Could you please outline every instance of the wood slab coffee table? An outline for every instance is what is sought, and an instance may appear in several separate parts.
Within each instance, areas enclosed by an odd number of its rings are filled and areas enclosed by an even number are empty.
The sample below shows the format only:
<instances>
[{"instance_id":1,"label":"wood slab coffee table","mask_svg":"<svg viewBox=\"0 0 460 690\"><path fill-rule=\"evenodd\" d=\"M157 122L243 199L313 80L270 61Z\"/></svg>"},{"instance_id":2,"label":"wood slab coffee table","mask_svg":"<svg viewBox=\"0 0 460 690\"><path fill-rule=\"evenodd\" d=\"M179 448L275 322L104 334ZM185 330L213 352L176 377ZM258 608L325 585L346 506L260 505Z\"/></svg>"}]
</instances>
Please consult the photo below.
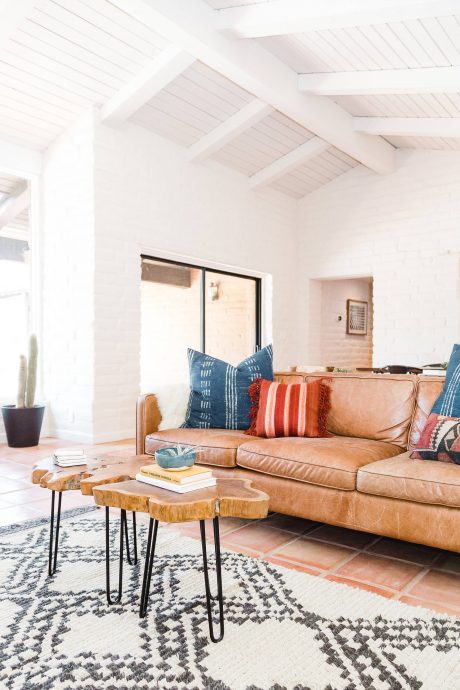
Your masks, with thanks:
<instances>
[{"instance_id":1,"label":"wood slab coffee table","mask_svg":"<svg viewBox=\"0 0 460 690\"><path fill-rule=\"evenodd\" d=\"M52 456L40 461L33 469L31 477L31 482L51 491L50 532L48 566L48 574L53 577L57 568L57 561L62 499L63 491L80 490L85 495L92 495L92 487L109 482L118 482L134 478L139 471L140 467L152 462L152 456L146 455L123 455L119 456L107 455L94 457L90 457L88 464L65 468L56 465ZM137 561L136 527L135 514L133 513L134 549L133 564ZM126 514L124 528L128 558L128 562L132 564L129 550ZM55 525L55 493L58 493L56 521ZM82 479L86 480L82 488Z\"/></svg>"},{"instance_id":2,"label":"wood slab coffee table","mask_svg":"<svg viewBox=\"0 0 460 690\"><path fill-rule=\"evenodd\" d=\"M181 494L136 481L127 481L94 486L92 491L96 504L106 508L106 572L107 594L109 603L114 603L110 598L109 508L121 508L122 523L126 524L126 511L141 512L148 513L150 517L140 607L140 618L146 615L159 521L166 522L185 522L199 520L200 526L207 609L210 637L213 642L219 642L224 637L224 622L219 523L219 517L236 517L248 519L262 519L268 514L269 496L263 492L252 488L250 480L233 478L225 479L218 478L216 486ZM217 596L213 597L210 590L206 544L206 532L205 523L206 519L212 519L213 523L217 586ZM121 595L123 554L123 527L120 531L119 587L116 601L120 601ZM214 634L212 602L217 600L219 610L219 634Z\"/></svg>"}]
</instances>

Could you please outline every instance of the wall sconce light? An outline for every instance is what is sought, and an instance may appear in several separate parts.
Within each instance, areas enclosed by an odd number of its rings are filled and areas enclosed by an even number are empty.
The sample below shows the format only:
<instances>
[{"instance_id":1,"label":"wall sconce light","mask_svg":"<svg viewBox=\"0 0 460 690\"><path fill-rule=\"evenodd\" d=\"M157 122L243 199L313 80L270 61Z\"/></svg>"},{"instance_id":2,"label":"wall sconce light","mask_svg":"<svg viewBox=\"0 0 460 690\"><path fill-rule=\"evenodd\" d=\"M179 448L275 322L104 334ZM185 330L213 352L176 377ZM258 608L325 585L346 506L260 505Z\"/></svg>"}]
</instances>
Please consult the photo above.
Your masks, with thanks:
<instances>
[{"instance_id":1,"label":"wall sconce light","mask_svg":"<svg viewBox=\"0 0 460 690\"><path fill-rule=\"evenodd\" d=\"M217 283L211 282L208 288L208 294L211 301L215 301L218 300L219 296L219 287Z\"/></svg>"}]
</instances>

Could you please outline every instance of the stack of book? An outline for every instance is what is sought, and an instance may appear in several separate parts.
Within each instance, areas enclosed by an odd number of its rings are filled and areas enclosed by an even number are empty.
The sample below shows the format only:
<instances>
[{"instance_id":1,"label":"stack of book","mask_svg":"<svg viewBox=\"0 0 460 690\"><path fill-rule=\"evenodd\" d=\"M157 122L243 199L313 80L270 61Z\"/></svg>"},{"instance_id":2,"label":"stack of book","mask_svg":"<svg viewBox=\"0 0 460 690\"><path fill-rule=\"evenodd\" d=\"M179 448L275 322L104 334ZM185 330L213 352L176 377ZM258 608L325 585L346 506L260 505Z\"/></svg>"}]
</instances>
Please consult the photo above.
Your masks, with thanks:
<instances>
[{"instance_id":1,"label":"stack of book","mask_svg":"<svg viewBox=\"0 0 460 690\"><path fill-rule=\"evenodd\" d=\"M446 368L445 368L440 364L434 364L430 365L425 365L422 370L423 374L423 375L436 376L441 376L445 377L446 375Z\"/></svg>"},{"instance_id":2,"label":"stack of book","mask_svg":"<svg viewBox=\"0 0 460 690\"><path fill-rule=\"evenodd\" d=\"M181 470L166 470L155 464L145 466L141 467L140 471L136 476L136 480L142 482L161 488L167 489L179 493L185 493L204 488L210 487L216 485L216 479L212 476L212 472L204 467L195 466Z\"/></svg>"},{"instance_id":3,"label":"stack of book","mask_svg":"<svg viewBox=\"0 0 460 690\"><path fill-rule=\"evenodd\" d=\"M84 451L80 449L65 448L61 448L55 450L53 457L55 464L61 467L69 467L86 464L87 460L87 457Z\"/></svg>"}]
</instances>

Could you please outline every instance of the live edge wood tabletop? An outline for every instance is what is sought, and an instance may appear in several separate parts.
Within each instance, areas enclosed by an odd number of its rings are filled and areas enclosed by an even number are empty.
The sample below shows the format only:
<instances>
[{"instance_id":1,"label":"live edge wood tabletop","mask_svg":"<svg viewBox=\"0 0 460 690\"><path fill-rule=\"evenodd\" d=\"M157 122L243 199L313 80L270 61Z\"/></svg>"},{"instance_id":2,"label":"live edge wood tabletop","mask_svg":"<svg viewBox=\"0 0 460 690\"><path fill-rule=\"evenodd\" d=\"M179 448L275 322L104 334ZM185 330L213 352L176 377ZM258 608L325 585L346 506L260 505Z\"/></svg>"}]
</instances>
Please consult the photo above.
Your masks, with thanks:
<instances>
[{"instance_id":1,"label":"live edge wood tabletop","mask_svg":"<svg viewBox=\"0 0 460 690\"><path fill-rule=\"evenodd\" d=\"M217 479L216 486L201 489L185 494L180 494L136 481L129 481L93 487L93 495L97 505L114 507L129 511L149 513L151 517L163 522L181 522L211 519L218 517L237 517L251 519L261 519L267 515L269 497L263 492L252 488L249 479ZM81 487L89 480L83 479Z\"/></svg>"}]
</instances>

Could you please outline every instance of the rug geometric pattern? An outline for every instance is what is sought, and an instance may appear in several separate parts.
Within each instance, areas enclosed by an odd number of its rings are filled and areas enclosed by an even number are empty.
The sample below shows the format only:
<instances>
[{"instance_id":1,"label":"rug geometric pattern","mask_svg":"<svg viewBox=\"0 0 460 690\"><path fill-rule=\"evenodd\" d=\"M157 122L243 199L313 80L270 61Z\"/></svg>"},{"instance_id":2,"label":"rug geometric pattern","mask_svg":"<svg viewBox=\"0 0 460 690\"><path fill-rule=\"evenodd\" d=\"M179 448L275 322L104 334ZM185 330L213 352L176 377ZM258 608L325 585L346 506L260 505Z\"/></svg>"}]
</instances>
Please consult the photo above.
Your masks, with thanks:
<instances>
[{"instance_id":1,"label":"rug geometric pattern","mask_svg":"<svg viewBox=\"0 0 460 690\"><path fill-rule=\"evenodd\" d=\"M460 620L412 607L360 590L229 552L223 552L223 576L225 603L225 638L219 645L209 642L200 542L160 527L147 617L140 620L138 610L142 564L132 567L125 564L124 592L121 604L108 607L105 597L104 539L104 516L102 511L86 510L63 514L59 568L55 578L47 578L48 522L39 520L0 530L0 687L10 690L203 690L407 690L460 690ZM118 522L112 518L113 556L117 550ZM145 526L140 527L139 544L145 543ZM113 561L112 581L116 582L116 565Z\"/></svg>"}]
</instances>

